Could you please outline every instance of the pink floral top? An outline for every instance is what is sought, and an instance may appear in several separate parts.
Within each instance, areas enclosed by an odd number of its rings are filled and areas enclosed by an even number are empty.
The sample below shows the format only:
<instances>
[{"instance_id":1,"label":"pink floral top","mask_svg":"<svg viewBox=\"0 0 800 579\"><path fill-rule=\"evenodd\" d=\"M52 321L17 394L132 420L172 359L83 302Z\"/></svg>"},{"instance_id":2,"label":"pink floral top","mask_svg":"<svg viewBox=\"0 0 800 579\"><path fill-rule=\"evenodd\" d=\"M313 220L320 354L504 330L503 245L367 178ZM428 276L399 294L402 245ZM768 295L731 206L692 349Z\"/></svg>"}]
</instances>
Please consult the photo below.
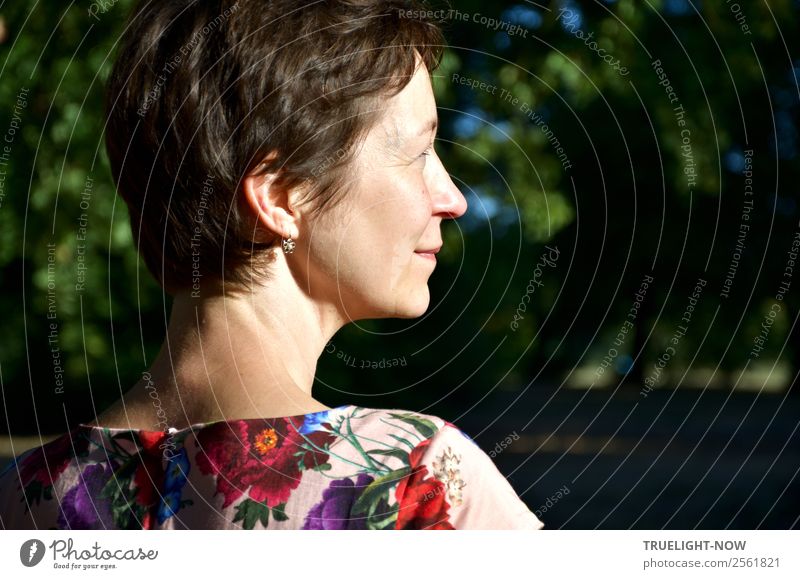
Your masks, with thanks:
<instances>
[{"instance_id":1,"label":"pink floral top","mask_svg":"<svg viewBox=\"0 0 800 579\"><path fill-rule=\"evenodd\" d=\"M436 416L398 410L373 409L347 405L324 411L291 417L210 422L168 432L101 428L84 424L46 444L21 454L0 473L0 528L12 529L350 529L540 529L545 525L528 509L485 452L456 426Z\"/></svg>"}]
</instances>

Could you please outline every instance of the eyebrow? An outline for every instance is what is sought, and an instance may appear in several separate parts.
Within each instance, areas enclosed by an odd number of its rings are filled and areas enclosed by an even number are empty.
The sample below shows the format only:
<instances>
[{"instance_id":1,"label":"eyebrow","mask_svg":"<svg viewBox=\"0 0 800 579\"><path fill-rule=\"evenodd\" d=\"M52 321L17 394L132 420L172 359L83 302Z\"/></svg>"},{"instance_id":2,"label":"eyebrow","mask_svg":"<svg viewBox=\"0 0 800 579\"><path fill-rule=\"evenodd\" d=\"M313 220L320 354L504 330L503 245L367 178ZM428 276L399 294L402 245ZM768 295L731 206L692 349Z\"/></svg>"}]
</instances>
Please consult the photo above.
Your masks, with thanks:
<instances>
[{"instance_id":1,"label":"eyebrow","mask_svg":"<svg viewBox=\"0 0 800 579\"><path fill-rule=\"evenodd\" d=\"M392 123L391 130L386 130L386 139L385 143L388 148L395 150L401 148L408 138L417 138L436 131L438 127L438 118L433 118L423 125L416 135L406 134L408 135L402 135L399 127L396 123Z\"/></svg>"}]
</instances>

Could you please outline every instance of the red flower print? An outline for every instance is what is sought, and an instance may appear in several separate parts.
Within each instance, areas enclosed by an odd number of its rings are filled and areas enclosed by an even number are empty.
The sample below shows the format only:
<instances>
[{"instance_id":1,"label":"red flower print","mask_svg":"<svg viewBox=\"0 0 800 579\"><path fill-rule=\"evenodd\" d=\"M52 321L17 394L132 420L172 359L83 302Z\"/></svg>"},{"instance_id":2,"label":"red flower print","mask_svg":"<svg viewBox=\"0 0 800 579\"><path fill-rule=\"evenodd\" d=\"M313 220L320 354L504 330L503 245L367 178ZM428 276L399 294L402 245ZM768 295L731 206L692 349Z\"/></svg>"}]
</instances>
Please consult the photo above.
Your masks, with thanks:
<instances>
[{"instance_id":1,"label":"red flower print","mask_svg":"<svg viewBox=\"0 0 800 579\"><path fill-rule=\"evenodd\" d=\"M306 470L327 462L329 458L328 454L313 447L321 448L335 439L333 434L320 430L304 435L298 433L304 422L293 417L276 419L272 421L256 419L216 423L200 430L197 435L197 442L200 449L195 458L199 470L204 474L214 474L217 478L216 492L225 495L223 507L227 507L246 492L251 499L273 507L288 501L290 494L301 482L301 463Z\"/></svg>"},{"instance_id":2,"label":"red flower print","mask_svg":"<svg viewBox=\"0 0 800 579\"><path fill-rule=\"evenodd\" d=\"M142 449L145 453L153 455L160 455L162 450L160 446L166 437L166 433L162 431L152 431L142 430L138 432L139 443Z\"/></svg>"},{"instance_id":3,"label":"red flower print","mask_svg":"<svg viewBox=\"0 0 800 579\"><path fill-rule=\"evenodd\" d=\"M142 529L148 529L152 527L152 506L160 500L159 490L162 486L165 474L162 462L163 452L162 443L167 436L165 432L157 431L138 431L139 443L141 447L140 454L140 460L135 469L132 488L137 490L134 496L135 503L145 507L142 520Z\"/></svg>"},{"instance_id":4,"label":"red flower print","mask_svg":"<svg viewBox=\"0 0 800 579\"><path fill-rule=\"evenodd\" d=\"M394 529L415 529L450 530L455 529L448 520L449 505L446 499L445 485L434 477L428 477L428 471L427 466L421 463L425 451L430 443L430 439L426 439L415 447L409 455L409 465L412 470L411 474L400 481L395 494L399 507L398 518Z\"/></svg>"}]
</instances>

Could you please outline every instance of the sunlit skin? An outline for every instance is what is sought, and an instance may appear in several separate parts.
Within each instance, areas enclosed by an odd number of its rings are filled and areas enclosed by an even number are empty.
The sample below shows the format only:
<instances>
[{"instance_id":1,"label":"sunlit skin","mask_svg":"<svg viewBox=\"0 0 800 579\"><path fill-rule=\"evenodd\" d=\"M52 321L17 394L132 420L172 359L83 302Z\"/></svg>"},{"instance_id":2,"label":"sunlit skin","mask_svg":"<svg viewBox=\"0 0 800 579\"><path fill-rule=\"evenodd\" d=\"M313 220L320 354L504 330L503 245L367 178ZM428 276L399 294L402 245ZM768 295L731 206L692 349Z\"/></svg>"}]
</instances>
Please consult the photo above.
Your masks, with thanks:
<instances>
[{"instance_id":1,"label":"sunlit skin","mask_svg":"<svg viewBox=\"0 0 800 579\"><path fill-rule=\"evenodd\" d=\"M412 318L422 315L430 305L427 281L435 266L433 255L421 256L422 250L434 251L442 245L440 226L444 218L461 216L466 209L466 202L451 180L433 148L437 119L435 102L427 72L423 65L403 92L391 104L382 122L369 133L355 164L355 178L349 200L326 214L306 232L302 230L298 247L302 257L298 262L298 270L309 284L312 295L323 301L338 305L347 321L369 318L396 317Z\"/></svg>"},{"instance_id":2,"label":"sunlit skin","mask_svg":"<svg viewBox=\"0 0 800 579\"><path fill-rule=\"evenodd\" d=\"M341 203L314 216L298 202L301 191L279 191L271 185L273 176L249 176L243 181L242 202L253 217L257 232L271 231L296 240L296 251L287 255L278 247L270 264L270 280L243 296L230 294L193 300L188 292L175 296L166 339L145 380L140 380L122 399L96 419L101 426L158 430L217 420L296 415L328 409L311 396L317 361L334 334L345 325L364 318L414 318L423 315L430 303L427 281L437 264L433 253L442 245L441 226L443 220L463 216L468 206L433 149L438 115L429 75L421 61L408 86L382 104L383 115L368 132L347 173L354 176ZM156 415L155 404L162 410L160 420Z\"/></svg>"}]
</instances>

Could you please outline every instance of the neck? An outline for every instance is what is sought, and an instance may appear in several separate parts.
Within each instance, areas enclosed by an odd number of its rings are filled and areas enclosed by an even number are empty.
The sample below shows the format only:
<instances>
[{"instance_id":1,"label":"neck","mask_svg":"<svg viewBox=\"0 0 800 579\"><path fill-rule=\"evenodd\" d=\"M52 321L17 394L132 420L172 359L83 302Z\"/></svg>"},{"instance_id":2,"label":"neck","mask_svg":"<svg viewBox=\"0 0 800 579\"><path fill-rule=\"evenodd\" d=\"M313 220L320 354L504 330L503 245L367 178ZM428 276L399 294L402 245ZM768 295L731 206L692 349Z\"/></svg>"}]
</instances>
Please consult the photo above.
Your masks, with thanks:
<instances>
[{"instance_id":1,"label":"neck","mask_svg":"<svg viewBox=\"0 0 800 579\"><path fill-rule=\"evenodd\" d=\"M317 362L329 340L347 321L335 305L315 301L298 287L291 276L281 276L284 282L274 279L268 287L259 288L252 293L194 298L187 292L175 297L165 340L157 357L147 373L121 401L96 421L102 426L121 426L157 430L167 427L181 428L195 423L244 418L296 415L328 409L313 398L312 391Z\"/></svg>"}]
</instances>

